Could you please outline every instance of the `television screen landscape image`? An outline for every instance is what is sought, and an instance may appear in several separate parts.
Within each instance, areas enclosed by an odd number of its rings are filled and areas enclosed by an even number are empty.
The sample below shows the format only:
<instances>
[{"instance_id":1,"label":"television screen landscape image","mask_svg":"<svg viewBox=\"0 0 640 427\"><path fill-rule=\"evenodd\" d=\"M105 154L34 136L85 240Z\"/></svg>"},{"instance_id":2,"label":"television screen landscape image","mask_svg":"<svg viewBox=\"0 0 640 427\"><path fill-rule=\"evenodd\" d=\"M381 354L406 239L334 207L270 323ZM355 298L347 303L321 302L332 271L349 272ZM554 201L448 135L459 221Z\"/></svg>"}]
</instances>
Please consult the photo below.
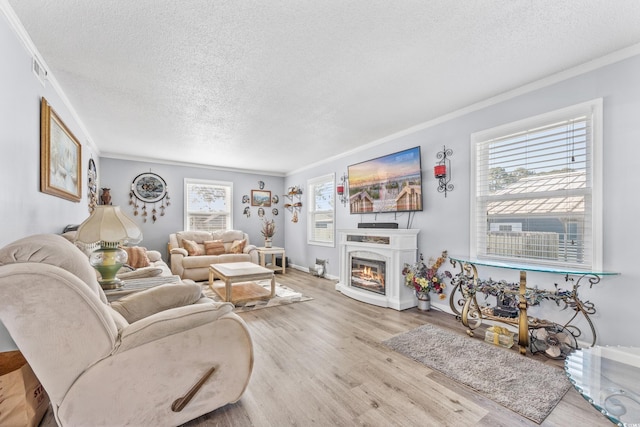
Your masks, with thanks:
<instances>
[{"instance_id":1,"label":"television screen landscape image","mask_svg":"<svg viewBox=\"0 0 640 427\"><path fill-rule=\"evenodd\" d=\"M352 165L348 167L349 200L351 214L393 212L401 212L422 211L421 155L419 146L409 149Z\"/></svg>"}]
</instances>

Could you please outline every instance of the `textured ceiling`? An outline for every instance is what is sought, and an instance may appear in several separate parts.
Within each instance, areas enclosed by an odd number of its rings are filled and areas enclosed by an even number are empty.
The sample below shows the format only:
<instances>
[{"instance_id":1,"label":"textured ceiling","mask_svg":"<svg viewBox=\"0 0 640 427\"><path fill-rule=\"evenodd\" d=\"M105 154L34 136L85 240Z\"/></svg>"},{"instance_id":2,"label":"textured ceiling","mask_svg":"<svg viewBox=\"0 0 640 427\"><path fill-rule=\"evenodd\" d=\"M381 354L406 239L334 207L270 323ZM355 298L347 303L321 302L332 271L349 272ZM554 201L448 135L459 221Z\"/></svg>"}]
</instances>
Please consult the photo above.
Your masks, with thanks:
<instances>
[{"instance_id":1,"label":"textured ceiling","mask_svg":"<svg viewBox=\"0 0 640 427\"><path fill-rule=\"evenodd\" d=\"M430 0L276 0L260 1L238 0L123 0L101 1L69 0L7 0L104 156L142 157L283 174L364 145L486 99L640 42L640 3L636 0L484 0L472 1Z\"/></svg>"}]
</instances>

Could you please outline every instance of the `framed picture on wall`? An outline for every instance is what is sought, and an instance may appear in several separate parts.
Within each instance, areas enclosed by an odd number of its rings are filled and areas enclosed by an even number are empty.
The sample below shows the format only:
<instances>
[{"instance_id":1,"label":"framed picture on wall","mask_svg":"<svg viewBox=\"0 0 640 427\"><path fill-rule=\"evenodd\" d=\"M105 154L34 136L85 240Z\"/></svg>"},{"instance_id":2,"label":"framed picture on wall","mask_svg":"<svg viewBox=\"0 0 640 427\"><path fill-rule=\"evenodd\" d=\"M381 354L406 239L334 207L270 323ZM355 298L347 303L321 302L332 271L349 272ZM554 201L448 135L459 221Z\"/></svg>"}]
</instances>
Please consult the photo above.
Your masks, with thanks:
<instances>
[{"instance_id":1,"label":"framed picture on wall","mask_svg":"<svg viewBox=\"0 0 640 427\"><path fill-rule=\"evenodd\" d=\"M251 206L271 207L271 191L261 190L251 190Z\"/></svg>"},{"instance_id":2,"label":"framed picture on wall","mask_svg":"<svg viewBox=\"0 0 640 427\"><path fill-rule=\"evenodd\" d=\"M81 145L77 139L67 127L43 97L41 101L41 148L40 171L40 192L52 195L76 202L81 201Z\"/></svg>"}]
</instances>

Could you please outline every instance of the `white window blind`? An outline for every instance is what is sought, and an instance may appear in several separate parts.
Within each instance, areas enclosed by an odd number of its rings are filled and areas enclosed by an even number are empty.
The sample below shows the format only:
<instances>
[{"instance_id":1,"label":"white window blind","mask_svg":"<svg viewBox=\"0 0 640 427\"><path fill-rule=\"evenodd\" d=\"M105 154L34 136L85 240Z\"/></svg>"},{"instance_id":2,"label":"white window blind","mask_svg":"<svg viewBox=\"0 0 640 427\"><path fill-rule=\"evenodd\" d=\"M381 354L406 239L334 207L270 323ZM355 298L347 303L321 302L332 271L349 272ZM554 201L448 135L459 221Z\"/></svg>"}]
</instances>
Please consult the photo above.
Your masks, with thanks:
<instances>
[{"instance_id":1,"label":"white window blind","mask_svg":"<svg viewBox=\"0 0 640 427\"><path fill-rule=\"evenodd\" d=\"M334 220L335 184L334 175L332 174L309 180L307 184L308 204L309 221L308 224L308 243L312 244L330 246L334 246L335 233Z\"/></svg>"},{"instance_id":2,"label":"white window blind","mask_svg":"<svg viewBox=\"0 0 640 427\"><path fill-rule=\"evenodd\" d=\"M206 231L227 230L232 229L232 183L228 182L224 182L190 179L185 179L185 230L194 231Z\"/></svg>"},{"instance_id":3,"label":"white window blind","mask_svg":"<svg viewBox=\"0 0 640 427\"><path fill-rule=\"evenodd\" d=\"M475 193L472 202L472 256L589 269L600 265L601 221L596 213L600 207L599 183L594 187L596 166L602 159L594 159L594 150L600 139L594 129L598 129L601 118L601 102L595 101L471 135L475 169Z\"/></svg>"}]
</instances>

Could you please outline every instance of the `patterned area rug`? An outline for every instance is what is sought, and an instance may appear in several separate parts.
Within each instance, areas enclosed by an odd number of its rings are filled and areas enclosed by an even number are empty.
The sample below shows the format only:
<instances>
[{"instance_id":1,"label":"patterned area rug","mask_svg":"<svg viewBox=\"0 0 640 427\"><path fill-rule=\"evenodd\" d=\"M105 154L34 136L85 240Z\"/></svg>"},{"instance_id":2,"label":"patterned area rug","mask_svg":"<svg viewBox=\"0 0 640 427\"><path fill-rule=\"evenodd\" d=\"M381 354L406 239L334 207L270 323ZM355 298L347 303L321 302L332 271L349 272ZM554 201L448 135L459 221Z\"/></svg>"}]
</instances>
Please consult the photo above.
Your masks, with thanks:
<instances>
[{"instance_id":1,"label":"patterned area rug","mask_svg":"<svg viewBox=\"0 0 640 427\"><path fill-rule=\"evenodd\" d=\"M243 312L273 307L312 300L313 298L305 296L301 293L294 290L286 286L276 283L275 297L268 300L257 300L236 304L234 312ZM208 297L216 301L221 301L221 298L214 292L210 288L207 282L202 282L203 293ZM270 289L270 281L268 280L256 282L258 284L266 289Z\"/></svg>"},{"instance_id":2,"label":"patterned area rug","mask_svg":"<svg viewBox=\"0 0 640 427\"><path fill-rule=\"evenodd\" d=\"M512 351L480 341L427 324L387 340L383 344L471 388L480 394L539 424L548 416L571 386L563 371Z\"/></svg>"}]
</instances>

